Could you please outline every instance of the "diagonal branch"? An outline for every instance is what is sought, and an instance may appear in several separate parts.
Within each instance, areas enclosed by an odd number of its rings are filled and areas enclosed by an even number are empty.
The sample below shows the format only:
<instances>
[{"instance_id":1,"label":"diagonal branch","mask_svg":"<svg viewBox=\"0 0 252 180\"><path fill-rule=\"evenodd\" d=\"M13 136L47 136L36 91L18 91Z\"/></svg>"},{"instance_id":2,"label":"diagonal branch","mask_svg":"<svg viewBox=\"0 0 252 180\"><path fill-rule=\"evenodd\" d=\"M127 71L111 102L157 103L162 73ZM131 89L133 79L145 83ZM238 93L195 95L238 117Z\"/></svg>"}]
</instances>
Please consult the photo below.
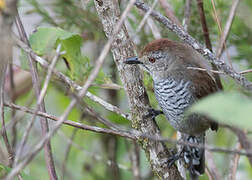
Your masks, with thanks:
<instances>
[{"instance_id":1,"label":"diagonal branch","mask_svg":"<svg viewBox=\"0 0 252 180\"><path fill-rule=\"evenodd\" d=\"M58 180L55 168L54 163L51 146L50 141L49 141L45 144L44 145L44 153L46 164L48 171L49 176L51 180ZM39 99L41 88L40 80L38 75L37 66L35 62L33 62L32 58L29 54L28 56L29 64L32 77L32 81L35 92L37 99ZM29 42L24 28L21 20L18 14L17 15L16 20L16 24L19 34L19 35L23 41L27 43L28 47L29 46ZM44 121L42 117L41 116L40 122L41 124L42 134L44 137L49 130L48 121L45 119ZM45 108L45 104L43 98L42 98L41 102L38 103L39 109L41 111L46 112Z\"/></svg>"},{"instance_id":2,"label":"diagonal branch","mask_svg":"<svg viewBox=\"0 0 252 180\"><path fill-rule=\"evenodd\" d=\"M234 0L231 7L228 18L226 24L224 28L224 30L221 35L221 37L218 43L219 46L218 46L216 54L217 54L217 58L220 58L225 46L225 43L227 38L232 25L233 20L235 16L236 10L239 4L240 0Z\"/></svg>"}]
</instances>

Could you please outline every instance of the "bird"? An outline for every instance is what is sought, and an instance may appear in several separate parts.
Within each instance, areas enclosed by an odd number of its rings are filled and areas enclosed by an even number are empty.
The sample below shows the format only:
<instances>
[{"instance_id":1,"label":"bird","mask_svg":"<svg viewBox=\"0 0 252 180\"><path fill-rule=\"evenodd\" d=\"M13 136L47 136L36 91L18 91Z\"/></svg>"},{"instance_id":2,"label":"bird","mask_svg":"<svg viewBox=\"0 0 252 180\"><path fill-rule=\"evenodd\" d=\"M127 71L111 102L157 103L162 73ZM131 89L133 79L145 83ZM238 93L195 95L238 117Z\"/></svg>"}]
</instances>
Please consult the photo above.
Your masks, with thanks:
<instances>
[{"instance_id":1,"label":"bird","mask_svg":"<svg viewBox=\"0 0 252 180\"><path fill-rule=\"evenodd\" d=\"M213 130L217 131L218 125L216 122L203 115L192 113L194 114L189 114L185 113L189 107L203 97L221 90L222 88L221 84L216 82L216 77L211 72L211 65L205 60L203 56L196 52L193 48L186 44L164 38L150 42L144 47L139 56L129 57L123 62L126 64L136 64L140 66L140 68L149 73L153 80L154 93L162 111L152 109L150 112L153 117L162 113L166 116L166 118L174 129L182 133L182 140L186 142L199 145L199 147L194 147L187 145L183 145L182 151L169 158L169 165L170 165L180 158L184 161L187 168L188 168L191 179L196 180L200 175L204 173L205 165L205 161L204 148L200 148L200 146L204 146L205 140L205 132L210 128ZM195 70L198 68L206 69L205 71Z\"/></svg>"}]
</instances>

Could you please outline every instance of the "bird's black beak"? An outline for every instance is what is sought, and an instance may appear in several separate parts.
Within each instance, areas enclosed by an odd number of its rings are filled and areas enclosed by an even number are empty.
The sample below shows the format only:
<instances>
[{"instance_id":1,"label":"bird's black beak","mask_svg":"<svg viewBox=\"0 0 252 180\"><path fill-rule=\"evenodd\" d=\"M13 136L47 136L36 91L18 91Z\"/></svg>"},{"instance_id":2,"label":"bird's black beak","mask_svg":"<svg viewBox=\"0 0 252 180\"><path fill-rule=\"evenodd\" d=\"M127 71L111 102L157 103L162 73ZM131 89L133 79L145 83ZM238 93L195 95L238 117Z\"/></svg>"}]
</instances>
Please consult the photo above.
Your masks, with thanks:
<instances>
[{"instance_id":1,"label":"bird's black beak","mask_svg":"<svg viewBox=\"0 0 252 180\"><path fill-rule=\"evenodd\" d=\"M126 59L127 60L123 62L126 64L144 64L140 61L139 61L137 56L133 57L130 57Z\"/></svg>"}]
</instances>

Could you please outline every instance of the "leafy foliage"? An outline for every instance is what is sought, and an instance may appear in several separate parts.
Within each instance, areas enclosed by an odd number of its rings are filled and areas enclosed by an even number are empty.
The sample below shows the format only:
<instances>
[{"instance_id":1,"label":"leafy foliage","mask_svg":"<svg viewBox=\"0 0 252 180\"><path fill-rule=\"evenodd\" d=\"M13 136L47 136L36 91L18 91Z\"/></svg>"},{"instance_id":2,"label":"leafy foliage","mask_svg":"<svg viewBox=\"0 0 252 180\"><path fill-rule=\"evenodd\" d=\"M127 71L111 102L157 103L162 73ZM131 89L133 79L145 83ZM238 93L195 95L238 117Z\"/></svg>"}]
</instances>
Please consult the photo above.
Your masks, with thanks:
<instances>
[{"instance_id":1,"label":"leafy foliage","mask_svg":"<svg viewBox=\"0 0 252 180\"><path fill-rule=\"evenodd\" d=\"M190 112L193 112L202 114L206 115L219 122L240 127L240 128L251 129L252 127L251 121L252 113L251 108L252 110L252 100L244 95L240 93L236 92L227 92L223 93L217 93L207 97L201 100L191 107Z\"/></svg>"},{"instance_id":2,"label":"leafy foliage","mask_svg":"<svg viewBox=\"0 0 252 180\"><path fill-rule=\"evenodd\" d=\"M49 59L54 56L56 47L60 44L65 52L63 56L69 64L70 70L63 66L62 60L56 67L61 71L65 72L74 80L81 84L85 81L92 68L93 61L103 47L105 36L99 19L95 10L93 1L73 0L56 0L45 2L41 0L24 0L31 8L25 13L29 16L35 14L40 16L41 20L38 25L37 31L30 36L30 43L33 50L39 55ZM120 138L102 135L86 131L77 131L73 137L73 127L63 126L60 133L54 136L52 140L53 153L56 160L57 174L61 177L63 161L71 138L74 143L71 147L66 165L66 172L65 179L116 179L111 171L111 157L114 156L115 163L119 165L119 173L120 179L133 179L130 160L130 152L133 148L131 144ZM231 124L247 129L251 129L251 95L243 95L244 91L231 80L223 76L224 89L232 92L215 94L197 103L192 107L191 111L205 114L220 122ZM252 13L252 0L247 0L241 1L228 38L226 44L226 49L232 49L225 52L223 58L229 57L232 61L234 67L239 71L252 67L251 50L252 39L251 18L248 12ZM101 89L99 85L120 83L115 67L110 65L113 61L111 55L106 61L103 68L95 82L95 86L90 87L89 91L118 106L124 111L128 111L127 102L124 92L119 90ZM69 88L53 82L49 87L45 100L47 112L60 116L71 100L66 94ZM138 51L147 43L154 39L152 33L147 24L138 34L134 33L142 19L143 15L137 8L132 8L127 20L127 26L130 36L135 35ZM214 146L224 146L231 149L236 145L237 141L234 135L225 129L221 129L216 133L207 133L207 142ZM204 5L206 18L213 46L216 47L221 33L216 21L211 1L203 1ZM204 40L196 1L192 1L192 13L190 18L189 33L203 44ZM44 161L43 152L23 171L27 174L38 179L47 179L47 172ZM84 98L84 102L104 117L117 124L125 127L130 126L129 122L114 113L109 113L96 103ZM71 113L68 119L81 122L90 125L105 126L95 120L84 111L82 107L78 106ZM233 1L227 0L215 0L215 7L223 30ZM214 159L218 169L224 177L228 170L227 163L230 159L230 155L215 153ZM161 115L156 119L164 137L175 137L174 129L167 123L166 118ZM149 164L141 150L140 153L140 166L143 179L155 179L150 171ZM175 14L182 23L184 16L185 1L168 1L173 9ZM242 174L247 179L251 179L252 174L251 167L245 158L239 162L238 174ZM151 78L145 74L144 82L147 88L151 104L155 108L159 108L153 92ZM154 20L154 22L163 36L175 40L179 40L176 36ZM30 139L26 148L29 149L40 137L37 123L32 133L34 137ZM17 99L17 104L24 105L30 99L35 100L26 94ZM22 53L20 59L23 69L28 69L26 53ZM82 48L91 44L96 44L95 48L89 49L91 56L87 57ZM19 139L29 117L26 113L24 122L20 122ZM155 9L165 15L164 9L158 4ZM129 1L120 1L121 10ZM7 169L0 165L0 173L6 173ZM11 113L6 111L8 122ZM204 180L209 178L205 175L199 178ZM25 8L21 0L20 9ZM154 1L148 0L149 5ZM247 75L251 80L252 75Z\"/></svg>"}]
</instances>

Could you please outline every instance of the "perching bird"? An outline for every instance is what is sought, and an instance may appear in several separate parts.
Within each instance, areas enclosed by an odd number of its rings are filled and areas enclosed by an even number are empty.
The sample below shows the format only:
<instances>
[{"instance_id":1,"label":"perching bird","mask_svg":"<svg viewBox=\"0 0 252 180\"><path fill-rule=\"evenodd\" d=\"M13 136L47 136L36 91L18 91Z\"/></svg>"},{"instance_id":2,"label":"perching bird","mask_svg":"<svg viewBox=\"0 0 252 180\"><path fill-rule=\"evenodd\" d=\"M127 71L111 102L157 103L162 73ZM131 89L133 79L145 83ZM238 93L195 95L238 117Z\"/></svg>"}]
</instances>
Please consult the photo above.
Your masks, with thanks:
<instances>
[{"instance_id":1,"label":"perching bird","mask_svg":"<svg viewBox=\"0 0 252 180\"><path fill-rule=\"evenodd\" d=\"M158 103L170 124L178 131L182 133L183 140L190 143L195 143L200 145L204 145L205 137L205 131L210 128L216 131L218 127L217 123L210 120L206 117L198 114L185 115L184 112L195 102L199 99L217 91L223 87L218 86L214 77L210 72L211 68L204 58L193 49L187 45L166 39L159 39L161 40L156 40L146 45L139 57L130 57L124 62L127 64L137 64L151 75L154 83L154 92ZM187 146L183 146L183 152L179 152L174 158L175 160L182 157L187 166L192 179L197 179L199 175L204 173L205 162L204 161L204 149L200 148ZM202 68L207 70L205 71L199 71L188 67Z\"/></svg>"}]
</instances>

